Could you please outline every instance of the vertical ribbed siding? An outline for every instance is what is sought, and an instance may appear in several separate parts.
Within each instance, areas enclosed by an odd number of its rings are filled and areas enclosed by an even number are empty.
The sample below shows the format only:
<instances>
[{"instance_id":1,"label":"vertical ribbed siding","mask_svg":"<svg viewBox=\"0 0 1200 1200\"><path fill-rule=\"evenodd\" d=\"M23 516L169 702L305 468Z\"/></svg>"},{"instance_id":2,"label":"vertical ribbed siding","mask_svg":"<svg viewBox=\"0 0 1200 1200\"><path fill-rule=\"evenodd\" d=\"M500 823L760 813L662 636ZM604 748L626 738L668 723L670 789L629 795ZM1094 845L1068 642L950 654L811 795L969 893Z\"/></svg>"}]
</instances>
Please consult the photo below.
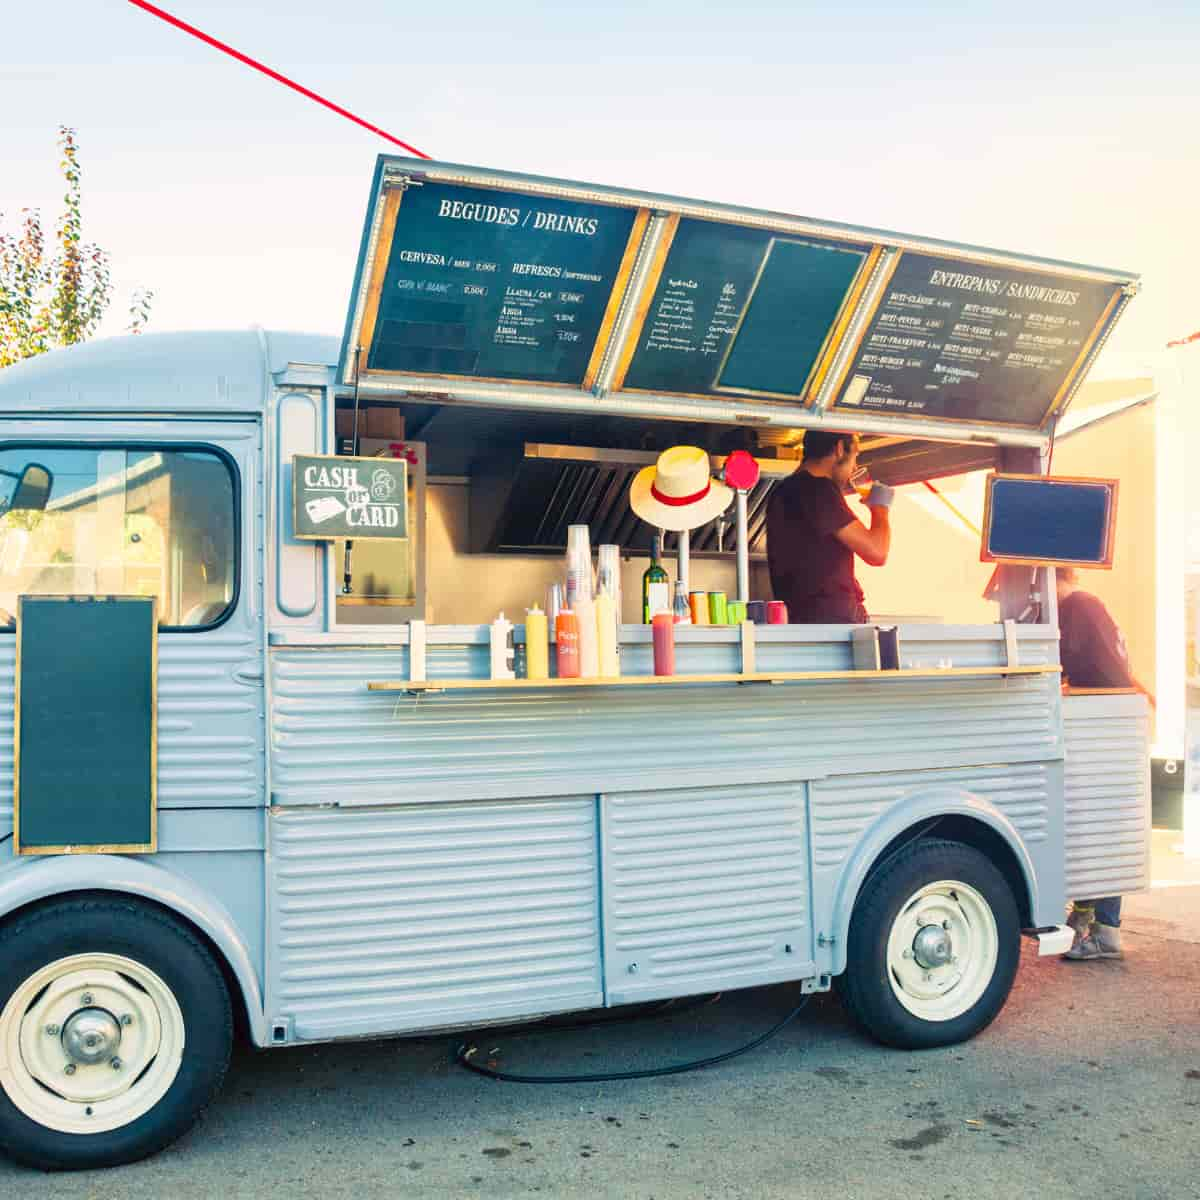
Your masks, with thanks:
<instances>
[{"instance_id":1,"label":"vertical ribbed siding","mask_svg":"<svg viewBox=\"0 0 1200 1200\"><path fill-rule=\"evenodd\" d=\"M605 970L609 1002L617 1003L710 989L749 986L797 976L811 959L804 785L760 785L611 795L603 797Z\"/></svg>"},{"instance_id":2,"label":"vertical ribbed siding","mask_svg":"<svg viewBox=\"0 0 1200 1200\"><path fill-rule=\"evenodd\" d=\"M595 799L589 797L530 802L424 806L370 811L274 811L270 821L271 958L269 1004L272 1013L290 1016L301 1039L403 1031L454 1023L592 1006L601 1003Z\"/></svg>"},{"instance_id":3,"label":"vertical ribbed siding","mask_svg":"<svg viewBox=\"0 0 1200 1200\"><path fill-rule=\"evenodd\" d=\"M1066 817L1066 878L1068 899L1088 899L1142 890L1149 885L1150 792L1148 746L1149 723L1144 699L1140 696L1074 696L1063 700L1067 750L1065 795Z\"/></svg>"}]
</instances>

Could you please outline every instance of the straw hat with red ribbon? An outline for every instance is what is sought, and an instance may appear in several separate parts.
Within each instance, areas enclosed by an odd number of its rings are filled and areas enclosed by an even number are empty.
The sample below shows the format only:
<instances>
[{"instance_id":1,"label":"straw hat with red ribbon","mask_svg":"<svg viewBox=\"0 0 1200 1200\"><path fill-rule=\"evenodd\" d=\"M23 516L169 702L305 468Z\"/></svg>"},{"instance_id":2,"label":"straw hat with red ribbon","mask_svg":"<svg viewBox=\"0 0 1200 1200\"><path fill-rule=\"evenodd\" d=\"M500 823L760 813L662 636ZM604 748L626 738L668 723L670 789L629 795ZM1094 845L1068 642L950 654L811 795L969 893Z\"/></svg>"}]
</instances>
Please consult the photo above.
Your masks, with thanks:
<instances>
[{"instance_id":1,"label":"straw hat with red ribbon","mask_svg":"<svg viewBox=\"0 0 1200 1200\"><path fill-rule=\"evenodd\" d=\"M733 495L732 490L711 477L708 453L698 447L680 446L663 451L656 464L639 471L631 486L630 505L638 516L655 527L678 532L697 528L716 518L730 505Z\"/></svg>"}]
</instances>

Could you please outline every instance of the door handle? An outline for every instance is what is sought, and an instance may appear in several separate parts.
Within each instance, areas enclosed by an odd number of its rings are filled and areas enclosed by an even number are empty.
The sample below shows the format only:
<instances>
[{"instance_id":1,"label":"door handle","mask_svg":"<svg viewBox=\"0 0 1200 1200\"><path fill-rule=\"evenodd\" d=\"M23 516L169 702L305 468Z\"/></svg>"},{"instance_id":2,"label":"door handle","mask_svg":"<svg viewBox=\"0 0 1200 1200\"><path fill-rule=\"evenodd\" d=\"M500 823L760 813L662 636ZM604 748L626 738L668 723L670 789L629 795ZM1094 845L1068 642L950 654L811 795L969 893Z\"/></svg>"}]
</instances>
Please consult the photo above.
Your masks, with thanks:
<instances>
[{"instance_id":1,"label":"door handle","mask_svg":"<svg viewBox=\"0 0 1200 1200\"><path fill-rule=\"evenodd\" d=\"M245 686L252 687L261 684L264 679L264 672L261 665L255 665L250 667L243 667L235 668L231 673L234 681Z\"/></svg>"}]
</instances>

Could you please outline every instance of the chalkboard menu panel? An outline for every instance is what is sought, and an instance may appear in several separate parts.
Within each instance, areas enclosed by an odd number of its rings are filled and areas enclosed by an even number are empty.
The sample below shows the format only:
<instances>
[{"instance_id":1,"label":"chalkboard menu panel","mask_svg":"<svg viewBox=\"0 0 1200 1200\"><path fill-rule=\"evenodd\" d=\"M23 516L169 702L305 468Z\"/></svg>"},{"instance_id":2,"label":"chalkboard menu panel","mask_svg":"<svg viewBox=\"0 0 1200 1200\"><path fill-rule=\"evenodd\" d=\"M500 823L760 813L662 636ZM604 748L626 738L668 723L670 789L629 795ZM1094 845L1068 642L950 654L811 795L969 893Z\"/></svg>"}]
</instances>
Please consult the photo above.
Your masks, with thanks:
<instances>
[{"instance_id":1,"label":"chalkboard menu panel","mask_svg":"<svg viewBox=\"0 0 1200 1200\"><path fill-rule=\"evenodd\" d=\"M625 389L698 395L736 393L795 399L803 395L838 316L868 254L869 247L787 235L766 230L687 218L680 220L622 384Z\"/></svg>"},{"instance_id":2,"label":"chalkboard menu panel","mask_svg":"<svg viewBox=\"0 0 1200 1200\"><path fill-rule=\"evenodd\" d=\"M156 600L150 597L22 596L19 600L16 692L15 775L16 850L20 854L99 852L153 852L156 847Z\"/></svg>"},{"instance_id":3,"label":"chalkboard menu panel","mask_svg":"<svg viewBox=\"0 0 1200 1200\"><path fill-rule=\"evenodd\" d=\"M1111 567L1113 562L1117 485L1113 480L1054 478L997 475L989 478L981 560L1044 564L1058 563Z\"/></svg>"},{"instance_id":4,"label":"chalkboard menu panel","mask_svg":"<svg viewBox=\"0 0 1200 1200\"><path fill-rule=\"evenodd\" d=\"M867 328L834 407L984 423L1041 426L1119 297L1120 285L913 253L903 253Z\"/></svg>"},{"instance_id":5,"label":"chalkboard menu panel","mask_svg":"<svg viewBox=\"0 0 1200 1200\"><path fill-rule=\"evenodd\" d=\"M582 385L638 214L636 209L427 181L406 189L399 204L365 362L366 370Z\"/></svg>"}]
</instances>

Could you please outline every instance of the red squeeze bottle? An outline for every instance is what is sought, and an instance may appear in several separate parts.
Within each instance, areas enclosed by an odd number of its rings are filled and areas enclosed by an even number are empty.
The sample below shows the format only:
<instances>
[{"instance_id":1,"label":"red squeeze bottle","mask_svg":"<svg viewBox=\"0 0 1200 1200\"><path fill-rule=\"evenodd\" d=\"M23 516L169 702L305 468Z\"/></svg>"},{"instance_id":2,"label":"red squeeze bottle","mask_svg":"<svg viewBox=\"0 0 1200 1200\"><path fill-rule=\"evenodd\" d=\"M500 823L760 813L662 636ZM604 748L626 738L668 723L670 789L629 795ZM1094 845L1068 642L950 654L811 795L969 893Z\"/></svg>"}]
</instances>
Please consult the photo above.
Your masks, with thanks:
<instances>
[{"instance_id":1,"label":"red squeeze bottle","mask_svg":"<svg viewBox=\"0 0 1200 1200\"><path fill-rule=\"evenodd\" d=\"M652 620L653 654L654 662L654 674L658 676L672 676L675 672L675 661L674 616L670 613L658 613Z\"/></svg>"},{"instance_id":2,"label":"red squeeze bottle","mask_svg":"<svg viewBox=\"0 0 1200 1200\"><path fill-rule=\"evenodd\" d=\"M555 622L556 662L556 672L558 678L578 678L580 674L580 654L578 618L573 610L568 608L560 610Z\"/></svg>"}]
</instances>

